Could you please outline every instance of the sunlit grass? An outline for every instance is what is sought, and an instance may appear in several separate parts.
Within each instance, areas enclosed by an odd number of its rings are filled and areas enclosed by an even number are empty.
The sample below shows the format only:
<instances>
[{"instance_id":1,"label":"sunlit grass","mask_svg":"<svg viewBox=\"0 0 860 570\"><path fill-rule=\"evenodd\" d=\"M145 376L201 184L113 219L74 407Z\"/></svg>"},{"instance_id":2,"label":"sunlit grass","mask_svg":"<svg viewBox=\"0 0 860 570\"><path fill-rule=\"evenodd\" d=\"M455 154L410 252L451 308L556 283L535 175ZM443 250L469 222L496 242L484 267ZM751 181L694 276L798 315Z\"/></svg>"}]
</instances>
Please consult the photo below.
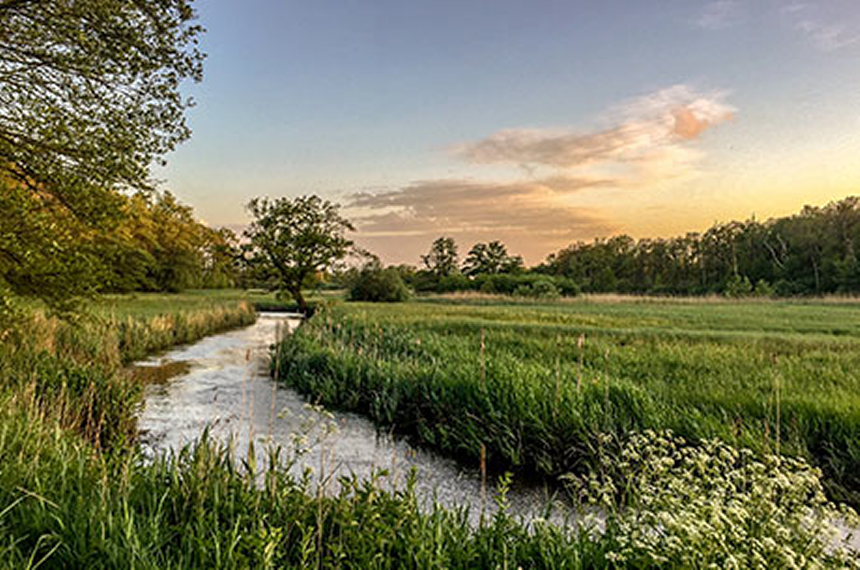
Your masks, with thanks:
<instances>
[{"instance_id":1,"label":"sunlit grass","mask_svg":"<svg viewBox=\"0 0 860 570\"><path fill-rule=\"evenodd\" d=\"M647 428L664 429L695 439L715 437L762 452L779 452L808 458L824 470L834 495L856 501L860 485L860 307L857 303L737 302L591 302L511 304L434 297L403 305L346 304L314 317L289 341L280 368L289 383L322 402L365 412L378 422L392 425L425 443L476 464L484 445L493 464L552 477L585 468L593 459L600 433L622 434Z\"/></svg>"}]
</instances>

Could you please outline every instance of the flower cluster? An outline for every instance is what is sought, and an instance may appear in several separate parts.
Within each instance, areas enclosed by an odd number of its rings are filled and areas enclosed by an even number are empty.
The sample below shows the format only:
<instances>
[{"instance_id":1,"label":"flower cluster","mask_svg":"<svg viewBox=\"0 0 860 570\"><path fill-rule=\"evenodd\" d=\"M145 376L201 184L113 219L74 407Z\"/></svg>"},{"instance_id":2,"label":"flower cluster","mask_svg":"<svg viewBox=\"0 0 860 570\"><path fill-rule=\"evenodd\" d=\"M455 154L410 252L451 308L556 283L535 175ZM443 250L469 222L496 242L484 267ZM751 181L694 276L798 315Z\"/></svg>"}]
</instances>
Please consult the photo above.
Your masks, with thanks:
<instances>
[{"instance_id":1,"label":"flower cluster","mask_svg":"<svg viewBox=\"0 0 860 570\"><path fill-rule=\"evenodd\" d=\"M846 530L858 527L858 515L849 508L829 501L822 490L820 471L802 460L772 455L762 457L715 440L693 444L668 432L647 431L633 435L621 445L620 456L602 455L597 469L585 477L571 477L577 492L590 508L590 523L603 529L603 534L614 545L608 557L616 562L637 567L656 565L691 567L754 568L860 567L857 556L847 545L850 535L840 537Z\"/></svg>"}]
</instances>

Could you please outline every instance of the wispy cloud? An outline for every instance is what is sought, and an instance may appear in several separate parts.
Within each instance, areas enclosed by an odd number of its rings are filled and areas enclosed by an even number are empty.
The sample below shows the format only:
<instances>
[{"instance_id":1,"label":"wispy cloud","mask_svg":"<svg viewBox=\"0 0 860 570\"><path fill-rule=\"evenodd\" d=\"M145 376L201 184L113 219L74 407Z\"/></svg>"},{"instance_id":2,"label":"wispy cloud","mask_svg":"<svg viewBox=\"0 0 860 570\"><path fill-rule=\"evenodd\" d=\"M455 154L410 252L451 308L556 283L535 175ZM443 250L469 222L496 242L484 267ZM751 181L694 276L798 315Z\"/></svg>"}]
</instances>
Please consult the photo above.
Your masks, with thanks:
<instances>
[{"instance_id":1,"label":"wispy cloud","mask_svg":"<svg viewBox=\"0 0 860 570\"><path fill-rule=\"evenodd\" d=\"M740 20L742 8L740 2L733 0L717 0L707 4L698 16L693 22L694 25L700 28L711 30L717 30L729 27L735 24Z\"/></svg>"},{"instance_id":2,"label":"wispy cloud","mask_svg":"<svg viewBox=\"0 0 860 570\"><path fill-rule=\"evenodd\" d=\"M495 164L521 166L529 174L519 180L495 181L464 179L442 179L417 182L388 191L352 193L346 202L363 241L396 238L401 247L444 234L473 239L512 239L541 254L572 241L612 233L614 226L593 209L576 206L580 192L637 187L695 174L703 153L695 143L708 130L732 118L737 111L726 102L726 92L700 92L686 85L676 85L623 103L608 110L600 120L602 126L591 130L555 129L505 129L480 140L455 146L451 152L457 157L475 165Z\"/></svg>"},{"instance_id":3,"label":"wispy cloud","mask_svg":"<svg viewBox=\"0 0 860 570\"><path fill-rule=\"evenodd\" d=\"M354 193L346 205L354 211L363 211L364 215L352 215L362 241L373 245L375 250L384 247L392 248L402 256L406 248L418 248L413 255L427 248L430 239L439 235L451 235L467 245L480 240L503 239L518 244L519 252L534 260L575 239L587 239L595 235L611 233L615 228L590 209L571 206L564 199L575 192L603 185L602 181L571 178L557 176L545 180L498 183L459 179L421 181L386 193Z\"/></svg>"},{"instance_id":4,"label":"wispy cloud","mask_svg":"<svg viewBox=\"0 0 860 570\"><path fill-rule=\"evenodd\" d=\"M602 186L603 181L555 177L546 180L499 183L454 179L416 182L403 188L376 194L360 193L352 194L348 207L368 210L372 212L357 219L362 233L387 235L424 232L429 231L446 233L499 231L535 233L546 236L572 236L585 225L592 229L595 224L606 226L585 210L566 206L560 198L587 188Z\"/></svg>"},{"instance_id":5,"label":"wispy cloud","mask_svg":"<svg viewBox=\"0 0 860 570\"><path fill-rule=\"evenodd\" d=\"M649 161L679 161L678 166L688 166L695 153L686 152L682 147L699 137L710 128L732 118L737 111L725 102L726 92L700 93L685 85L677 85L627 102L608 112L609 127L584 132L566 129L506 129L481 140L455 147L454 153L465 160L478 164L506 163L519 165L530 170L540 167L571 169L597 165L634 166L647 169Z\"/></svg>"},{"instance_id":6,"label":"wispy cloud","mask_svg":"<svg viewBox=\"0 0 860 570\"><path fill-rule=\"evenodd\" d=\"M828 52L835 51L841 48L860 42L860 32L848 28L847 26L838 24L826 24L818 21L810 20L802 20L796 24L797 29L807 36L812 43L820 50Z\"/></svg>"},{"instance_id":7,"label":"wispy cloud","mask_svg":"<svg viewBox=\"0 0 860 570\"><path fill-rule=\"evenodd\" d=\"M854 0L850 2L837 2L825 5L813 2L793 2L782 7L781 12L788 20L791 26L803 35L816 48L825 52L832 52L860 42L860 14L857 10Z\"/></svg>"}]
</instances>

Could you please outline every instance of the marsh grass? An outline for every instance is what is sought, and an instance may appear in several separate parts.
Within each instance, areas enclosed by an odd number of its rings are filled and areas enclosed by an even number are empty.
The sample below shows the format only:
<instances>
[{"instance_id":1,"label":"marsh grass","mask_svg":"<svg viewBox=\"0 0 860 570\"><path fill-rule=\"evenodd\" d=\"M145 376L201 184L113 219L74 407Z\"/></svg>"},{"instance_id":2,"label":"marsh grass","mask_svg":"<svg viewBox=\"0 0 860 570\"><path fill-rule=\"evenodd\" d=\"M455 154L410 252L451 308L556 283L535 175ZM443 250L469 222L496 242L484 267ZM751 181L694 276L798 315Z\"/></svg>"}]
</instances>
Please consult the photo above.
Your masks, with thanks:
<instances>
[{"instance_id":1,"label":"marsh grass","mask_svg":"<svg viewBox=\"0 0 860 570\"><path fill-rule=\"evenodd\" d=\"M176 298L109 299L99 310L105 318L70 324L35 315L30 329L0 346L0 564L9 568L563 568L614 568L634 559L637 567L684 567L699 545L696 538L674 532L654 540L667 527L653 526L640 537L623 517L605 522L602 529L580 526L559 527L541 520L523 524L504 509L472 525L468 511L420 507L412 476L401 491L381 491L383 471L370 481L343 477L336 493L323 492L308 476L295 478L289 468L297 449L269 449L266 461L235 457L229 444L214 443L207 435L178 452L145 459L130 439L141 382L115 372L123 363L148 350L154 350L248 320L254 315L235 299L199 293L180 303ZM280 376L293 374L300 347L318 360L315 367L334 362L329 353L310 352L336 337L347 344L327 347L357 368L335 367L319 378L339 391L345 382L371 377L388 389L400 389L404 371L421 372L426 357L440 367L416 380L432 380L452 348L442 336L423 331L418 336L370 319L348 326L332 318L317 318L295 338L284 343L273 366ZM463 397L462 409L478 418L495 410L479 405L493 399L509 411L520 405L519 422L546 412L540 389L526 403L499 378L515 357L500 362L496 351L499 329L485 318L460 330L458 358L471 357L473 364L459 384L426 382L427 396L446 402ZM560 351L553 382L562 381L558 407L584 402L595 407L589 421L607 430L625 392L594 380L590 337L575 353L581 362L582 387L571 401L566 356ZM780 552L805 554L811 566L840 567L840 552L830 552L801 525ZM441 434L475 426L467 417L452 417L436 426L424 425L429 434ZM487 455L494 453L493 441L501 441L523 454L525 442L471 433ZM368 401L379 418L397 417L380 389ZM754 557L770 551L759 541L738 542L736 556ZM697 557L696 562L726 566L726 552L713 547ZM494 499L504 507L508 479L503 479ZM586 502L601 499L602 486L582 495ZM777 536L785 529L777 524L763 538ZM406 395L419 395L417 381ZM820 491L814 476L807 488ZM392 353L407 360L392 364ZM792 476L777 469L775 478ZM553 332L552 343L565 346ZM371 376L351 376L357 369ZM476 382L482 369L486 382Z\"/></svg>"},{"instance_id":2,"label":"marsh grass","mask_svg":"<svg viewBox=\"0 0 860 570\"><path fill-rule=\"evenodd\" d=\"M857 504L860 490L860 315L860 305L764 302L672 303L588 303L476 304L433 299L393 307L350 303L314 317L286 341L279 367L287 382L322 403L367 413L378 423L391 426L430 446L477 466L484 445L489 465L551 478L588 469L597 458L601 433L618 436L647 429L668 429L691 440L716 438L763 453L779 452L812 461L824 471L831 495Z\"/></svg>"}]
</instances>

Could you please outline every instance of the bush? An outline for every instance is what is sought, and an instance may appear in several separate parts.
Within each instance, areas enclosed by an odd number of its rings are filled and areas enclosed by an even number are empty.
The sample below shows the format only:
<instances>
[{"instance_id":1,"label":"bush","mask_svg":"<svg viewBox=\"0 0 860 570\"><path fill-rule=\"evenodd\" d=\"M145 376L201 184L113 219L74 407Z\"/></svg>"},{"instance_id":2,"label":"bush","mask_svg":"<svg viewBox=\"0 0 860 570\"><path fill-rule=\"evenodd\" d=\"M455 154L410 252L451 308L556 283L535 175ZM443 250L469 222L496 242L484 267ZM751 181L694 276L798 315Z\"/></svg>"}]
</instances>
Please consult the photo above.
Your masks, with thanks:
<instances>
[{"instance_id":1,"label":"bush","mask_svg":"<svg viewBox=\"0 0 860 570\"><path fill-rule=\"evenodd\" d=\"M744 276L734 275L726 284L724 294L728 297L737 298L746 297L752 294L753 290L753 286L748 277Z\"/></svg>"},{"instance_id":2,"label":"bush","mask_svg":"<svg viewBox=\"0 0 860 570\"><path fill-rule=\"evenodd\" d=\"M469 290L472 288L472 282L467 276L460 273L458 273L440 277L435 290L440 293Z\"/></svg>"},{"instance_id":3,"label":"bush","mask_svg":"<svg viewBox=\"0 0 860 570\"><path fill-rule=\"evenodd\" d=\"M503 274L481 275L474 280L475 288L486 293L512 294L520 296L542 297L575 296L580 293L580 289L571 279L563 277L554 277L537 273L509 274Z\"/></svg>"},{"instance_id":4,"label":"bush","mask_svg":"<svg viewBox=\"0 0 860 570\"><path fill-rule=\"evenodd\" d=\"M761 279L756 283L754 292L756 296L761 297L773 297L775 294L775 289L767 280Z\"/></svg>"},{"instance_id":5,"label":"bush","mask_svg":"<svg viewBox=\"0 0 860 570\"><path fill-rule=\"evenodd\" d=\"M546 299L558 298L560 295L559 290L551 280L546 278L536 280L530 284L524 283L518 286L514 292L514 295Z\"/></svg>"},{"instance_id":6,"label":"bush","mask_svg":"<svg viewBox=\"0 0 860 570\"><path fill-rule=\"evenodd\" d=\"M349 300L354 301L387 302L403 302L409 298L409 291L397 270L393 268L383 269L377 266L368 266L358 272L349 284Z\"/></svg>"}]
</instances>

